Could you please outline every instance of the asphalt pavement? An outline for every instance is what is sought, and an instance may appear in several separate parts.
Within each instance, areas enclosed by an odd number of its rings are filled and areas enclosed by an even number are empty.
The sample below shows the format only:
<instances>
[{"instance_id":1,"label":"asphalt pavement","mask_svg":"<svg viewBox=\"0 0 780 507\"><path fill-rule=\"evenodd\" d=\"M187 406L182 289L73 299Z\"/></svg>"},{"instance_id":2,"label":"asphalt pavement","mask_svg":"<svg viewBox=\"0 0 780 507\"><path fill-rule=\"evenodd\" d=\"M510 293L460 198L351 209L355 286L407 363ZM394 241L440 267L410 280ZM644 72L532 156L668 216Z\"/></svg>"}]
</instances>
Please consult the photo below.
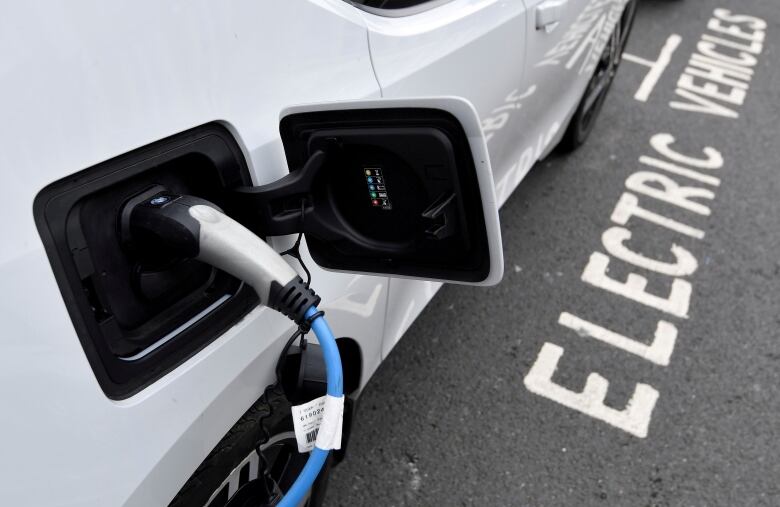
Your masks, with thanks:
<instances>
[{"instance_id":1,"label":"asphalt pavement","mask_svg":"<svg viewBox=\"0 0 780 507\"><path fill-rule=\"evenodd\" d=\"M762 0L642 0L627 52L637 58L624 60L592 137L584 147L569 156L554 154L533 169L500 211L506 268L503 283L491 288L444 286L380 368L363 393L346 461L332 471L327 506L780 506L780 254L780 100L780 5ZM671 102L685 102L674 90L717 8L763 18L767 31L742 104L732 106L738 118L673 108ZM672 134L676 151L717 166L716 156L701 151L707 145L722 155L722 168L700 167L667 158L665 162L696 171L698 180L641 163L640 156L665 160L649 141L664 142L663 134ZM706 207L669 202L637 192L645 171L661 173L679 184L706 190L693 200ZM675 33L680 42L645 102L636 99L649 69L637 59L654 60ZM639 204L667 221L632 216L623 227L632 234L621 242L616 206L627 192L639 197ZM602 283L607 277L623 284L631 273L647 278L647 286L628 289ZM662 264L619 260L620 243ZM597 269L602 258L610 259L607 271ZM643 290L657 299L637 299Z\"/></svg>"}]
</instances>

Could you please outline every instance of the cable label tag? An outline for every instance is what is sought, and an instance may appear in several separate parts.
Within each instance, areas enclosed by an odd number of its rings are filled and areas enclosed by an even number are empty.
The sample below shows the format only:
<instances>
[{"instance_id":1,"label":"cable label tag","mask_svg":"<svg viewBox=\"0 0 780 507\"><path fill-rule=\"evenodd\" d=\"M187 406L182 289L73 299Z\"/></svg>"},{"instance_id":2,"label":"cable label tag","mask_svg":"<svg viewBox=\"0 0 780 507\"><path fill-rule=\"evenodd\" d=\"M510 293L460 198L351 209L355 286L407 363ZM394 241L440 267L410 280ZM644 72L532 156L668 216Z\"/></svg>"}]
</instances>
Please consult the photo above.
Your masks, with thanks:
<instances>
[{"instance_id":1,"label":"cable label tag","mask_svg":"<svg viewBox=\"0 0 780 507\"><path fill-rule=\"evenodd\" d=\"M340 449L343 419L344 397L335 397L326 395L301 405L291 407L294 429L299 453L310 452L316 446L323 450Z\"/></svg>"}]
</instances>

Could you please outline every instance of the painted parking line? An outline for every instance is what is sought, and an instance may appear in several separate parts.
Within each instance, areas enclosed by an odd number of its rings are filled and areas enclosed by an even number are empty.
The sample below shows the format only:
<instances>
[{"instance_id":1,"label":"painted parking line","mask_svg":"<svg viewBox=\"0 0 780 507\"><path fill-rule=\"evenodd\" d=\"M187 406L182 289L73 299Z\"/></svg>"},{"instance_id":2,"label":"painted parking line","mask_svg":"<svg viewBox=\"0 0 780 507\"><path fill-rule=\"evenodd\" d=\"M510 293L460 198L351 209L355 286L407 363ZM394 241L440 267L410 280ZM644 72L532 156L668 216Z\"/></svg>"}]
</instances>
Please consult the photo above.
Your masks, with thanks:
<instances>
[{"instance_id":1,"label":"painted parking line","mask_svg":"<svg viewBox=\"0 0 780 507\"><path fill-rule=\"evenodd\" d=\"M638 156L639 168L625 179L625 187L610 217L610 225L601 236L601 249L591 253L580 280L601 292L602 297L628 300L635 308L663 312L664 318L634 338L596 324L567 311L561 312L557 323L581 338L591 338L664 368L670 366L678 334L676 320L688 319L691 299L694 293L693 276L700 267L694 253L670 241L667 248L674 262L647 256L631 245L632 227L641 222L690 238L702 240L706 231L686 224L691 219L711 216L723 169L729 167L720 150L708 144L714 139L703 139L692 145L677 141L672 133L658 132L649 138L650 153ZM713 116L730 122L739 117L739 109L745 102L766 34L767 22L757 17L733 13L726 9L715 9L674 90L677 99L669 103L669 113ZM610 383L601 373L588 373L581 391L571 390L555 382L554 377L561 363L577 362L577 356L564 354L564 347L546 340L523 383L529 391L638 437L647 438L653 412L660 395L659 390L645 382L636 382L629 403L621 410L604 405ZM634 98L646 103L680 43L680 37L674 34L667 39L656 62L634 57L628 59L651 68ZM647 290L650 280L661 280L667 288L663 294ZM625 277L617 277L609 272L612 264L632 268ZM654 209L659 202L674 206L674 212L663 214ZM644 342L652 333L652 342Z\"/></svg>"},{"instance_id":2,"label":"painted parking line","mask_svg":"<svg viewBox=\"0 0 780 507\"><path fill-rule=\"evenodd\" d=\"M659 396L658 391L648 384L638 383L629 401L622 411L604 405L609 386L608 380L597 373L592 373L588 376L582 392L571 391L553 382L552 377L564 352L564 348L546 341L540 351L536 361L523 381L529 391L553 400L567 407L602 421L640 438L647 436L651 413Z\"/></svg>"},{"instance_id":3,"label":"painted parking line","mask_svg":"<svg viewBox=\"0 0 780 507\"><path fill-rule=\"evenodd\" d=\"M712 18L708 21L706 33L702 34L684 72L679 78L675 92L678 99L668 104L673 109L733 119L739 118L738 108L744 104L754 75L754 69L758 64L758 58L764 50L764 42L768 25L766 21L758 17L733 13L727 9L720 8L715 10Z\"/></svg>"},{"instance_id":4,"label":"painted parking line","mask_svg":"<svg viewBox=\"0 0 780 507\"><path fill-rule=\"evenodd\" d=\"M668 366L673 352L678 332L676 326L669 322L662 320L658 321L651 345L647 345L640 341L607 329L573 315L567 312L562 312L559 318L559 324L573 330L580 336L594 338L617 348L633 354L661 366Z\"/></svg>"},{"instance_id":5,"label":"painted parking line","mask_svg":"<svg viewBox=\"0 0 780 507\"><path fill-rule=\"evenodd\" d=\"M682 37L676 34L672 34L667 39L657 59L653 61L630 54L626 53L623 54L623 59L650 68L634 96L634 99L641 102L647 102L651 94L663 73L671 62L673 54L682 41Z\"/></svg>"}]
</instances>

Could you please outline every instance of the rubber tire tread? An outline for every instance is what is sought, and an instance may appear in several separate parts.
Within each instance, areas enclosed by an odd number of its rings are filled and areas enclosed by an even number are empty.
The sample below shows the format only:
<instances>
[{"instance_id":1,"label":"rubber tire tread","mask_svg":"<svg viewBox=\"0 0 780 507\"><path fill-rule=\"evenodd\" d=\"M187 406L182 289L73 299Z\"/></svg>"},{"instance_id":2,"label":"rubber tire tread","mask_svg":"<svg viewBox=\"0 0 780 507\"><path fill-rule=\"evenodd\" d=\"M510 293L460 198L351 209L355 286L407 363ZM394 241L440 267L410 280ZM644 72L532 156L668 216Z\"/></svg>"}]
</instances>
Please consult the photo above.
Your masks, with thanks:
<instances>
[{"instance_id":1,"label":"rubber tire tread","mask_svg":"<svg viewBox=\"0 0 780 507\"><path fill-rule=\"evenodd\" d=\"M569 153L574 151L585 143L595 125L597 118L600 113L607 96L612 85L611 80L607 89L596 105L595 115L588 129L584 132L581 128L580 123L583 119L583 109L586 97L583 96L576 109L568 125L564 135L557 148L561 153ZM631 32L636 14L636 0L631 0L626 4L626 8L630 8L632 1L634 10L626 26L621 27L627 31L624 43L620 50L622 55Z\"/></svg>"}]
</instances>

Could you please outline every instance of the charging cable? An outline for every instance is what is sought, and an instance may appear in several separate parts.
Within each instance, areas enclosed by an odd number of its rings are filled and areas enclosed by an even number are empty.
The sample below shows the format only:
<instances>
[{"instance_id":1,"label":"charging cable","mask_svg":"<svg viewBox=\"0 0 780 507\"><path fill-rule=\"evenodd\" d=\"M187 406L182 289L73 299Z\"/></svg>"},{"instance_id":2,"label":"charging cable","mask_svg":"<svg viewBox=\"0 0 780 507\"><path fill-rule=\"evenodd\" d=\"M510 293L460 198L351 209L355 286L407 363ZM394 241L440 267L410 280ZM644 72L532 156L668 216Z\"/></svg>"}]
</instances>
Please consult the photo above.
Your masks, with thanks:
<instances>
[{"instance_id":1,"label":"charging cable","mask_svg":"<svg viewBox=\"0 0 780 507\"><path fill-rule=\"evenodd\" d=\"M315 445L303 469L296 480L278 505L282 507L293 507L299 504L311 487L325 463L331 448L330 442L335 438L337 432L340 438L341 417L343 412L343 401L342 370L340 358L335 339L323 315L318 315L311 323L311 327L322 348L326 366L327 386L327 392L324 410L324 416L317 437ZM311 306L304 315L308 318L319 313L315 307Z\"/></svg>"},{"instance_id":2,"label":"charging cable","mask_svg":"<svg viewBox=\"0 0 780 507\"><path fill-rule=\"evenodd\" d=\"M299 325L310 325L322 349L326 367L327 385L323 418L318 431L314 448L297 479L277 505L281 507L294 507L302 502L326 462L329 452L340 445L344 398L341 360L334 336L322 312L317 309L320 299L274 249L246 228L226 215L212 203L199 198L161 192L140 201L134 201L123 209L120 219L121 232L137 248L155 248L162 244L184 257L198 259L226 272L247 283L257 292L261 303L282 313Z\"/></svg>"}]
</instances>

